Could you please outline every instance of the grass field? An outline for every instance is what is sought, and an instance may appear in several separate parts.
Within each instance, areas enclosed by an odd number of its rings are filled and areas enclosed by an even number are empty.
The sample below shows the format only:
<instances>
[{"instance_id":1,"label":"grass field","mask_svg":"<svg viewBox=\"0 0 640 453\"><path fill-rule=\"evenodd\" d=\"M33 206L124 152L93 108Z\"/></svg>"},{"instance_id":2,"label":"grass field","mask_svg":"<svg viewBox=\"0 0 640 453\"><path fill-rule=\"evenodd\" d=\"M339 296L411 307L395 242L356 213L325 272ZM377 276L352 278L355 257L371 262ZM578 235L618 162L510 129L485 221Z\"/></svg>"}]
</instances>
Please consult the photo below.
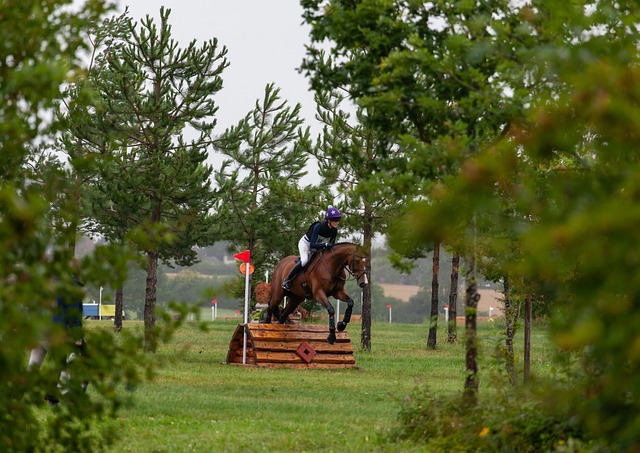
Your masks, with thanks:
<instances>
[{"instance_id":1,"label":"grass field","mask_svg":"<svg viewBox=\"0 0 640 453\"><path fill-rule=\"evenodd\" d=\"M155 380L142 386L132 393L132 405L119 413L117 442L111 451L158 452L261 452L357 452L380 451L390 452L425 451L421 446L384 441L383 432L396 423L401 398L413 392L419 382L426 382L431 390L438 393L462 391L464 380L464 329L459 329L458 344L447 345L445 327L441 326L437 350L426 350L427 325L374 324L372 330L372 352L360 352L360 324L351 324L348 330L353 343L358 368L339 370L303 370L244 367L224 364L231 337L239 321L219 320L208 323L208 332L202 332L193 324L181 327L172 343L161 348L156 355L162 362ZM489 397L494 363L492 352L502 333L499 323L483 323L479 328L481 335L481 397ZM539 326L533 333L532 372L547 372L551 353L543 328ZM125 328L141 328L138 322L125 323ZM518 339L518 356L522 356L521 334ZM92 325L109 327L104 321Z\"/></svg>"}]
</instances>

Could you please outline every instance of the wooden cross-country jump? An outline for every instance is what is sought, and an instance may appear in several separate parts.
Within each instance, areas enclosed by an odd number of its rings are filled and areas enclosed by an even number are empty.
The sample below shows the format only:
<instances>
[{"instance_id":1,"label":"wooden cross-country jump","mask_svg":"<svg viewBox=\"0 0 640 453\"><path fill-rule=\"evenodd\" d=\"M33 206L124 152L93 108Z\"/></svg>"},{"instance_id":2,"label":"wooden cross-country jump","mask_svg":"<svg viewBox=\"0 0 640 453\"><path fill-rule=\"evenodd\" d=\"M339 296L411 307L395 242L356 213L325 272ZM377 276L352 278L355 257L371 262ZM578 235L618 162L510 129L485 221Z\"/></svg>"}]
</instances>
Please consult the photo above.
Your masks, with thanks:
<instances>
[{"instance_id":1,"label":"wooden cross-country jump","mask_svg":"<svg viewBox=\"0 0 640 453\"><path fill-rule=\"evenodd\" d=\"M301 324L264 324L248 323L247 330L246 365L262 367L321 368L351 368L356 366L352 344L347 332L337 332L336 342L332 344L327 343L327 328L323 325ZM244 323L236 328L229 346L226 363L243 365Z\"/></svg>"}]
</instances>

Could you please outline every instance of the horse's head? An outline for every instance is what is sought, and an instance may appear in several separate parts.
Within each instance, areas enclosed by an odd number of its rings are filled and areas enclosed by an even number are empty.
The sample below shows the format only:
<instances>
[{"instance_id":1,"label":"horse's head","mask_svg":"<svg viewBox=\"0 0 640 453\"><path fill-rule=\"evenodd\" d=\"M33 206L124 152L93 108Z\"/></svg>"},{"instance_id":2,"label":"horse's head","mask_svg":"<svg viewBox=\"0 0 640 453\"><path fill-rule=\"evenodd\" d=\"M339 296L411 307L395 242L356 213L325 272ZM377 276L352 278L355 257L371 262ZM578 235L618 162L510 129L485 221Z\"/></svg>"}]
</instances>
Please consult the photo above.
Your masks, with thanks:
<instances>
[{"instance_id":1,"label":"horse's head","mask_svg":"<svg viewBox=\"0 0 640 453\"><path fill-rule=\"evenodd\" d=\"M358 284L361 288L365 287L368 283L367 270L367 263L368 259L367 255L361 252L356 248L348 264L348 267L351 274L356 280Z\"/></svg>"}]
</instances>

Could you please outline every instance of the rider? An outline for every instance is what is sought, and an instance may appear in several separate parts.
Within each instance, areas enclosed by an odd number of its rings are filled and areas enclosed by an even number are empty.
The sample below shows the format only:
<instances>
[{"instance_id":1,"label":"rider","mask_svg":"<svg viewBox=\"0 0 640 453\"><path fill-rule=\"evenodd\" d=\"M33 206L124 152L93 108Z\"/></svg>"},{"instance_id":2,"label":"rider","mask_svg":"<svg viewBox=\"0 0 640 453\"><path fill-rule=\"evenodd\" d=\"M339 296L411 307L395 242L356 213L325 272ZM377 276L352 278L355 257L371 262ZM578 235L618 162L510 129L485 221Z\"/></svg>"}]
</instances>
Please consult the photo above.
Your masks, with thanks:
<instances>
[{"instance_id":1,"label":"rider","mask_svg":"<svg viewBox=\"0 0 640 453\"><path fill-rule=\"evenodd\" d=\"M326 249L331 247L335 244L337 233L338 224L341 219L341 215L338 209L330 206L326 212L324 219L311 224L306 234L299 240L298 247L300 254L300 259L291 270L282 284L283 289L289 290L292 281L294 280L298 273L302 271L309 261L311 257L316 251Z\"/></svg>"}]
</instances>

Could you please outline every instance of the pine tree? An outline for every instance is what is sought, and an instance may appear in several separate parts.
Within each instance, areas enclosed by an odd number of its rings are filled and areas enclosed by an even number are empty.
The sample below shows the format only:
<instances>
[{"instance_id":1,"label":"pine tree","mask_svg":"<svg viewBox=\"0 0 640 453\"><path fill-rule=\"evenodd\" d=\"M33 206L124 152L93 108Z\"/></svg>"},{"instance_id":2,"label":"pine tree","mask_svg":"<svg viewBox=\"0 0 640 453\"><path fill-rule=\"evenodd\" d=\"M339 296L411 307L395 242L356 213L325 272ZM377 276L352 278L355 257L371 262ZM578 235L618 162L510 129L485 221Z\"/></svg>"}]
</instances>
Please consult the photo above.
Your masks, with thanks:
<instances>
[{"instance_id":1,"label":"pine tree","mask_svg":"<svg viewBox=\"0 0 640 453\"><path fill-rule=\"evenodd\" d=\"M305 167L308 161L309 133L300 116L301 105L291 106L280 98L280 89L269 83L265 88L264 98L257 100L254 109L219 138L218 149L225 157L220 170L215 172L217 234L231 242L231 248L238 251L249 249L257 271L266 271L284 256L297 252L296 244L308 225L312 216L319 210L318 202L310 203L306 200L317 198L317 189L310 187L300 187L300 181L306 174Z\"/></svg>"},{"instance_id":2,"label":"pine tree","mask_svg":"<svg viewBox=\"0 0 640 453\"><path fill-rule=\"evenodd\" d=\"M376 161L381 153L388 152L387 144L380 134L366 126L366 116L365 109L356 109L355 120L346 112L345 97L335 92L321 92L316 95L317 109L317 117L323 125L323 131L312 152L319 164L319 173L323 180L323 184L334 188L339 195L346 228L362 238L364 251L370 258L372 254L372 245L374 234L384 232L389 218L399 211L395 195L389 188L378 184L374 177ZM371 321L372 317L371 292L371 284L363 288L362 313L361 344L362 350L371 350ZM371 259L366 265L370 282L372 283Z\"/></svg>"},{"instance_id":3,"label":"pine tree","mask_svg":"<svg viewBox=\"0 0 640 453\"><path fill-rule=\"evenodd\" d=\"M145 348L150 351L155 350L154 328L158 261L183 265L193 264L198 259L192 247L211 245L214 241L211 211L214 198L210 185L211 167L206 164L207 152L213 141L212 135L217 107L213 98L222 87L222 72L227 67L226 48L219 49L216 38L198 47L194 40L184 49L171 37L170 10L161 7L159 28L148 15L139 25L124 14L116 27L113 21L104 23L102 33L115 30L104 50L98 54L88 85L96 94L95 108L76 114L81 120L77 129L78 153L99 162L95 165L92 218L98 230L112 240L130 240L146 256L145 329Z\"/></svg>"}]
</instances>

